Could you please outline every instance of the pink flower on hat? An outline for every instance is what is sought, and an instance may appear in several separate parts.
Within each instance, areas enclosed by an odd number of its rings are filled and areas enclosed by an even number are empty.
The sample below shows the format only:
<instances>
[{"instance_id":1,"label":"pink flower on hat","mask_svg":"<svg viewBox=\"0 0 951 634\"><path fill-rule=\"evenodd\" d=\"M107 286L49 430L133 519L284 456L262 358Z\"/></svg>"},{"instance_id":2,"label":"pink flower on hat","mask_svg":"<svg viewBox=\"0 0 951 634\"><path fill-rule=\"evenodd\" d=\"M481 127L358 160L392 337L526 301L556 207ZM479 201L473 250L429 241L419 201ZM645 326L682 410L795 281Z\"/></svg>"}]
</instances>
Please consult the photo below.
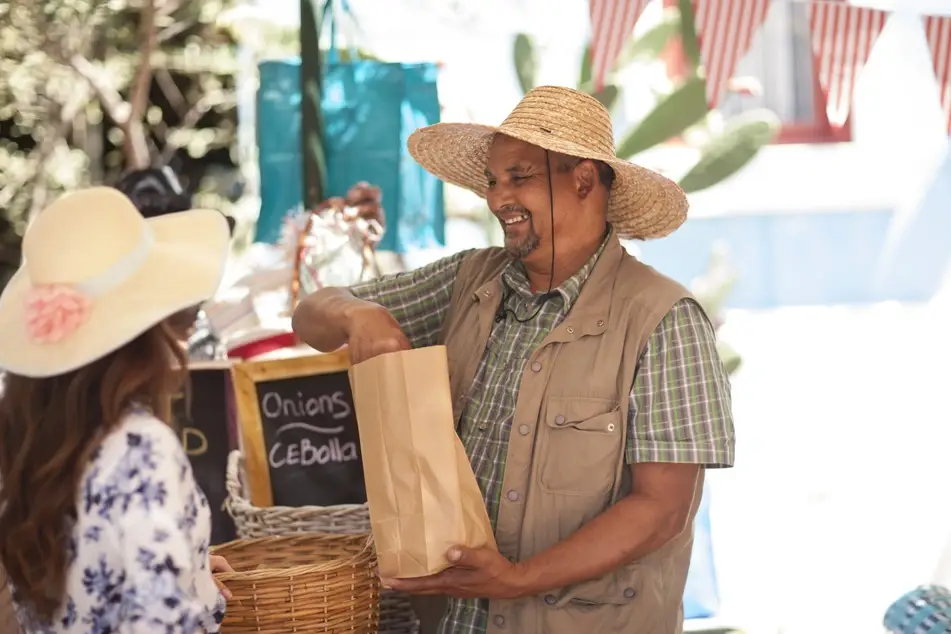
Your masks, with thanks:
<instances>
[{"instance_id":1,"label":"pink flower on hat","mask_svg":"<svg viewBox=\"0 0 951 634\"><path fill-rule=\"evenodd\" d=\"M26 317L28 333L32 340L39 344L56 343L68 337L82 325L88 317L92 303L90 299L70 286L53 284L47 285L35 286L26 297Z\"/></svg>"}]
</instances>

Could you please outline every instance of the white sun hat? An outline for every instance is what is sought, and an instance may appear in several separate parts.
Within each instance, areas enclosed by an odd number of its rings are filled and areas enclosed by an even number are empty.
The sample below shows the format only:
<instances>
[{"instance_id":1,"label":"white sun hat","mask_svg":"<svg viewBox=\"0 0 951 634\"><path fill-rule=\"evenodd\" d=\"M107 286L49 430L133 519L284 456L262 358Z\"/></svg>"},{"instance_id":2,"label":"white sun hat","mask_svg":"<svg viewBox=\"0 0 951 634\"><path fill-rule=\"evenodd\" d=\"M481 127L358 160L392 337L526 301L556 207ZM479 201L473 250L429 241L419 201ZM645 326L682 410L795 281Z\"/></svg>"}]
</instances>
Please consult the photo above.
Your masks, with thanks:
<instances>
[{"instance_id":1,"label":"white sun hat","mask_svg":"<svg viewBox=\"0 0 951 634\"><path fill-rule=\"evenodd\" d=\"M128 198L114 188L96 187L65 194L41 213L28 228L22 244L24 262L0 295L0 369L19 375L39 378L68 373L108 355L175 313L213 297L222 279L231 237L226 219L216 210L190 210L145 220Z\"/></svg>"}]
</instances>

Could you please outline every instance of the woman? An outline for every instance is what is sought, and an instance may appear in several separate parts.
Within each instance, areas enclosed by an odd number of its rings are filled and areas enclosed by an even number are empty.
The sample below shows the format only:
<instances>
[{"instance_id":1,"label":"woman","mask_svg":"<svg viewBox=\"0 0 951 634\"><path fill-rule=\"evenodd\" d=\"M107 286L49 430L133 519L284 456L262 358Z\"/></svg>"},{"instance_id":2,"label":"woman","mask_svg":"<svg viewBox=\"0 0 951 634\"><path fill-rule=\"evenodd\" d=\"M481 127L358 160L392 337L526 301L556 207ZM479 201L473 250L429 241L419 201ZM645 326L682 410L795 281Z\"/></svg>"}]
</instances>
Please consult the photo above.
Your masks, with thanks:
<instances>
[{"instance_id":1,"label":"woman","mask_svg":"<svg viewBox=\"0 0 951 634\"><path fill-rule=\"evenodd\" d=\"M6 573L21 624L28 634L184 633L216 632L223 616L225 598L212 577L213 567L228 568L209 557L210 511L170 421L170 397L177 389L187 360L169 322L180 311L212 297L223 274L229 240L228 224L218 211L193 210L146 220L126 196L112 188L91 188L64 196L39 215L29 228L23 242L25 262L0 295L0 365L7 373L0 401L0 566Z\"/></svg>"}]
</instances>

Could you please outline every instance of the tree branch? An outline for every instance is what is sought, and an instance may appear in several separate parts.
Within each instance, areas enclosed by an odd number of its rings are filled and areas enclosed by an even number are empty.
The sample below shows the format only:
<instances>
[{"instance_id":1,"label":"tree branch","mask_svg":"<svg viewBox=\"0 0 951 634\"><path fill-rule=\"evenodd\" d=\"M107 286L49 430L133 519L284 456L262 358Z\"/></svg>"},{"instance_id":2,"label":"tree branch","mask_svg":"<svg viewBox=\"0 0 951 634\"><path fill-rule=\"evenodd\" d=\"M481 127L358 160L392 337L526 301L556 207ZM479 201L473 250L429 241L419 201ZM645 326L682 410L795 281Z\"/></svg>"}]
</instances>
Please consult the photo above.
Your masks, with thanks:
<instances>
[{"instance_id":1,"label":"tree branch","mask_svg":"<svg viewBox=\"0 0 951 634\"><path fill-rule=\"evenodd\" d=\"M156 48L156 30L155 26L156 12L154 0L146 0L140 13L139 40L141 44L139 64L131 85L130 100L131 111L129 115L130 120L142 119L149 102L149 95L152 79L152 55Z\"/></svg>"},{"instance_id":2,"label":"tree branch","mask_svg":"<svg viewBox=\"0 0 951 634\"><path fill-rule=\"evenodd\" d=\"M181 129L187 129L194 128L199 122L206 112L212 108L228 102L228 99L220 97L212 97L207 95L199 100L189 111L182 120L178 128ZM168 162L180 147L170 143L166 138L166 146L162 158L163 162Z\"/></svg>"},{"instance_id":3,"label":"tree branch","mask_svg":"<svg viewBox=\"0 0 951 634\"><path fill-rule=\"evenodd\" d=\"M16 193L41 177L47 161L57 147L60 141L68 135L77 116L89 101L89 85L85 82L79 82L71 100L62 107L57 125L46 132L38 148L34 150L31 160L34 169L27 172L24 177L6 185L0 192L0 209L6 208L13 199Z\"/></svg>"},{"instance_id":4,"label":"tree branch","mask_svg":"<svg viewBox=\"0 0 951 634\"><path fill-rule=\"evenodd\" d=\"M139 64L133 79L130 91L128 123L125 129L124 148L127 162L131 168L140 169L147 167L150 161L150 154L143 121L148 107L153 74L152 69L152 56L157 46L155 21L156 17L155 0L146 0L140 13L139 38L141 45Z\"/></svg>"},{"instance_id":5,"label":"tree branch","mask_svg":"<svg viewBox=\"0 0 951 634\"><path fill-rule=\"evenodd\" d=\"M69 57L70 66L91 86L109 117L118 125L124 128L128 124L129 112L129 106L122 98L118 91L112 86L110 82L98 68L82 55L75 54Z\"/></svg>"}]
</instances>

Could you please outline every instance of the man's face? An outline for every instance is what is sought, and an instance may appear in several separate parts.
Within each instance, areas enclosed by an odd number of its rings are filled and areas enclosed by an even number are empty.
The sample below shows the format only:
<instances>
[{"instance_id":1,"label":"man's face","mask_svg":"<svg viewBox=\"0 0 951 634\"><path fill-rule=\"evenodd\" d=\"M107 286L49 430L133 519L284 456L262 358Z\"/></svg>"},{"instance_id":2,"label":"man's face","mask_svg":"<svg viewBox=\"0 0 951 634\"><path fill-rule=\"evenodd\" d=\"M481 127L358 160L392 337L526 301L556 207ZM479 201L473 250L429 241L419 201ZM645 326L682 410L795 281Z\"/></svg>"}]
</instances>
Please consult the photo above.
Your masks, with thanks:
<instances>
[{"instance_id":1,"label":"man's face","mask_svg":"<svg viewBox=\"0 0 951 634\"><path fill-rule=\"evenodd\" d=\"M551 154L551 184L554 197L553 211L549 194L549 176L545 150L516 139L497 134L490 148L486 169L488 206L501 223L504 233L504 247L514 257L529 263L535 262L542 263L550 262L552 234L554 229L556 242L567 247L573 240L573 229L583 219L573 170L564 166L564 157ZM554 216L554 228L552 224L552 212Z\"/></svg>"}]
</instances>

